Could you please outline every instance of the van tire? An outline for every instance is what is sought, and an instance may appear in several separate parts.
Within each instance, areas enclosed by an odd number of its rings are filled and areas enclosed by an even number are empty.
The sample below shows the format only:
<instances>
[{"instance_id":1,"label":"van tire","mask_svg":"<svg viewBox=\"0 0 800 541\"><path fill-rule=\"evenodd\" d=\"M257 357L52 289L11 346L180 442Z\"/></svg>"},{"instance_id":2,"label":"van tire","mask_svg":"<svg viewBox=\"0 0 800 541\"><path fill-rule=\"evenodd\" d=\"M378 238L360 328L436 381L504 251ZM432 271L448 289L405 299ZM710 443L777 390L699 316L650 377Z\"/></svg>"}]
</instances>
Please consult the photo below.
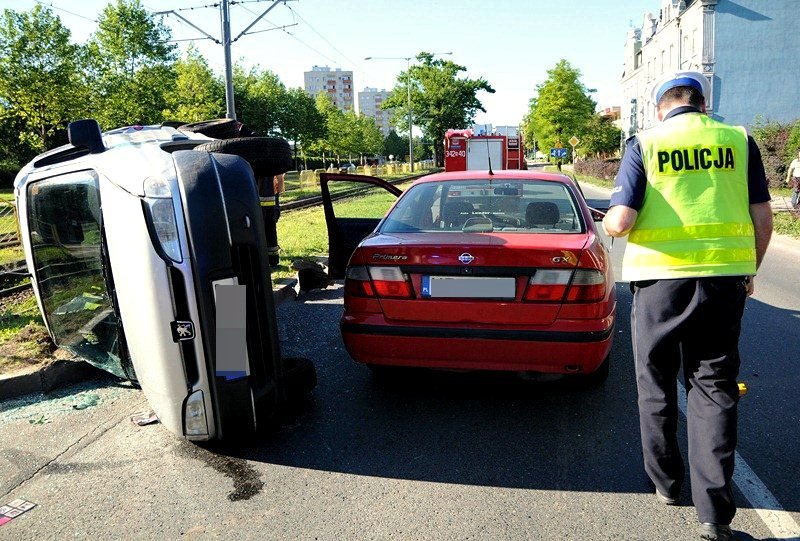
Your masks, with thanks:
<instances>
[{"instance_id":1,"label":"van tire","mask_svg":"<svg viewBox=\"0 0 800 541\"><path fill-rule=\"evenodd\" d=\"M224 118L220 119L210 120L184 124L178 127L179 130L187 132L198 133L211 137L219 139L228 139L237 137L239 134L239 123L233 119Z\"/></svg>"},{"instance_id":2,"label":"van tire","mask_svg":"<svg viewBox=\"0 0 800 541\"><path fill-rule=\"evenodd\" d=\"M256 177L263 178L282 174L292 169L293 161L290 147L286 139L271 137L246 137L242 138L223 139L207 142L194 148L198 151L215 152L240 156L249 162Z\"/></svg>"}]
</instances>

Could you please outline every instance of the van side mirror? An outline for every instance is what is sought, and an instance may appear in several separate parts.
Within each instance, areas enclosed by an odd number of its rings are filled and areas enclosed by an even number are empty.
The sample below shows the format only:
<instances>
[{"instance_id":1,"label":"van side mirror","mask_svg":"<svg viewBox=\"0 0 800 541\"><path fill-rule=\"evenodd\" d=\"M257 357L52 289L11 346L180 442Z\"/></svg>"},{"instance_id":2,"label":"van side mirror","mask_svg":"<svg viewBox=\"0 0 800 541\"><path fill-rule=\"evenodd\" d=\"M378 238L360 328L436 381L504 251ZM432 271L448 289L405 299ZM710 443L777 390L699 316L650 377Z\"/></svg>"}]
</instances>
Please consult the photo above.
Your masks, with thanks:
<instances>
[{"instance_id":1,"label":"van side mirror","mask_svg":"<svg viewBox=\"0 0 800 541\"><path fill-rule=\"evenodd\" d=\"M93 119L83 119L71 122L67 125L67 133L70 144L78 148L83 147L88 149L90 153L99 153L106 150L102 142L102 137L100 127L97 121Z\"/></svg>"}]
</instances>

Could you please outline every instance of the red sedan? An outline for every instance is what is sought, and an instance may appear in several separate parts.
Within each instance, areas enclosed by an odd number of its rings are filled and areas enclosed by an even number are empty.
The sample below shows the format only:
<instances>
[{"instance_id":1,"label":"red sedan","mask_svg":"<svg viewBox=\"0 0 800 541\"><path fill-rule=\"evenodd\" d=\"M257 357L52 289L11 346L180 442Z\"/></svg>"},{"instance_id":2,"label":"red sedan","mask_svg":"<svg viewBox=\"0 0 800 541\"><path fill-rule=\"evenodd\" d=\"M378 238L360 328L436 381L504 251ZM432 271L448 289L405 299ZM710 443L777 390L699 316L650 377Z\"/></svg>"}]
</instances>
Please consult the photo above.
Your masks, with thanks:
<instances>
[{"instance_id":1,"label":"red sedan","mask_svg":"<svg viewBox=\"0 0 800 541\"><path fill-rule=\"evenodd\" d=\"M419 179L402 194L382 220L335 216L328 185L333 181L361 182L379 186L398 196L399 189L377 178L352 175L324 175L322 189L330 240L330 275L345 278L344 313L340 323L346 349L354 360L373 366L408 366L466 370L495 370L574 375L596 383L607 378L616 307L615 286L609 255L594 226L597 211L589 208L577 184L566 176L529 171L500 171L493 174L482 170L434 174Z\"/></svg>"}]
</instances>

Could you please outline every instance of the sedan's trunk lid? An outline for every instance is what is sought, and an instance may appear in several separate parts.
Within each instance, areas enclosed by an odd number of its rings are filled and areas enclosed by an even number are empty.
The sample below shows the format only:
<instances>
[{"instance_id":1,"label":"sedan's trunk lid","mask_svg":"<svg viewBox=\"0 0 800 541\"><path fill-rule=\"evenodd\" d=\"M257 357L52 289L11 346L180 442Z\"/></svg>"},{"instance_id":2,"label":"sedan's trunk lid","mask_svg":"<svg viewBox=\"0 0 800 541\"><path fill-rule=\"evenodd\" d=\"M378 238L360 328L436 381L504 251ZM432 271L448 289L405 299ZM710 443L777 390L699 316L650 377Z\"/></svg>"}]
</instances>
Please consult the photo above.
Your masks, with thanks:
<instances>
[{"instance_id":1,"label":"sedan's trunk lid","mask_svg":"<svg viewBox=\"0 0 800 541\"><path fill-rule=\"evenodd\" d=\"M409 322L474 324L524 326L546 325L554 322L560 308L560 302L530 302L523 299L530 277L551 269L571 269L575 267L587 240L587 234L487 234L454 232L421 235L411 234L379 235L366 239L354 255L351 265L384 266L400 267L411 281L413 299L380 299L381 308L388 319Z\"/></svg>"}]
</instances>

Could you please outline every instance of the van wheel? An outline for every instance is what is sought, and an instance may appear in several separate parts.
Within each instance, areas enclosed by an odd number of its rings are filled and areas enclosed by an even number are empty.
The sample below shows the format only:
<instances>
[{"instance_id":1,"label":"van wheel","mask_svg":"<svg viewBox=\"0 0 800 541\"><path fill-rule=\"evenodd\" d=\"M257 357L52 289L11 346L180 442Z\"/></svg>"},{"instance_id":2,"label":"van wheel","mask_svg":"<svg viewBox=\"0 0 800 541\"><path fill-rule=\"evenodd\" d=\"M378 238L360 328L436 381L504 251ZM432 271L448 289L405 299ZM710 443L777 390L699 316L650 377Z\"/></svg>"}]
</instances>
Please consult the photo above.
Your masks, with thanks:
<instances>
[{"instance_id":1,"label":"van wheel","mask_svg":"<svg viewBox=\"0 0 800 541\"><path fill-rule=\"evenodd\" d=\"M239 134L239 123L233 119L224 118L197 122L182 125L178 127L179 130L187 132L198 133L210 137L222 139L236 138Z\"/></svg>"},{"instance_id":2,"label":"van wheel","mask_svg":"<svg viewBox=\"0 0 800 541\"><path fill-rule=\"evenodd\" d=\"M292 169L293 163L290 146L284 138L264 137L247 137L245 138L221 139L205 143L196 147L197 151L215 152L240 156L249 162L256 177L270 177L282 174Z\"/></svg>"}]
</instances>

